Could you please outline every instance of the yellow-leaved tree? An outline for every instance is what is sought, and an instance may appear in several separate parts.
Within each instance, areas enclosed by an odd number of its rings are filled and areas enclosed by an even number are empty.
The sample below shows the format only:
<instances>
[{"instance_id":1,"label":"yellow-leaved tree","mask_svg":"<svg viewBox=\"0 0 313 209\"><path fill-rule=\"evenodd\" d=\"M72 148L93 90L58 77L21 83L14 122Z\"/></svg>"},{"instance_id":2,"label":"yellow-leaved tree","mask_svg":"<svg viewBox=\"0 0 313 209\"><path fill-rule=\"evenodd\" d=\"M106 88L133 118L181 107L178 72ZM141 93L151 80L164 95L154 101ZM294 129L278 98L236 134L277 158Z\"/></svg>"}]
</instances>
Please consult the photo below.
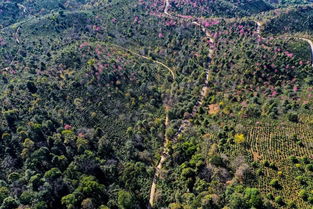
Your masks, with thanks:
<instances>
[{"instance_id":1,"label":"yellow-leaved tree","mask_svg":"<svg viewBox=\"0 0 313 209\"><path fill-rule=\"evenodd\" d=\"M240 144L244 143L245 142L245 138L244 134L235 134L234 139L235 143Z\"/></svg>"}]
</instances>

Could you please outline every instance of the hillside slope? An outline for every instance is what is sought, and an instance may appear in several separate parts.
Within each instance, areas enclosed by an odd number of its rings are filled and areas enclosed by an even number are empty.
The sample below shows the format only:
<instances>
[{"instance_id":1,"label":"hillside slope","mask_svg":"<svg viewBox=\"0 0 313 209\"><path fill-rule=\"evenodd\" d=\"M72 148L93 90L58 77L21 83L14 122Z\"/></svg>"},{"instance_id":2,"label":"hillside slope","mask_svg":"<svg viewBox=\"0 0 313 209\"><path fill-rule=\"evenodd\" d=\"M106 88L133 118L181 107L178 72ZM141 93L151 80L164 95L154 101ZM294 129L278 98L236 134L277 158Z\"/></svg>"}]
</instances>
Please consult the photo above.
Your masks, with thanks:
<instances>
[{"instance_id":1,"label":"hillside slope","mask_svg":"<svg viewBox=\"0 0 313 209\"><path fill-rule=\"evenodd\" d=\"M305 2L293 2L301 5L295 7L283 2L270 2L259 0L246 1L142 0L71 0L67 1L16 0L0 2L0 102L1 106L0 123L0 209L30 208L35 209L107 209L167 208L174 209L190 209L307 208L313 207L313 171L312 122L313 98L312 46L311 7Z\"/></svg>"}]
</instances>

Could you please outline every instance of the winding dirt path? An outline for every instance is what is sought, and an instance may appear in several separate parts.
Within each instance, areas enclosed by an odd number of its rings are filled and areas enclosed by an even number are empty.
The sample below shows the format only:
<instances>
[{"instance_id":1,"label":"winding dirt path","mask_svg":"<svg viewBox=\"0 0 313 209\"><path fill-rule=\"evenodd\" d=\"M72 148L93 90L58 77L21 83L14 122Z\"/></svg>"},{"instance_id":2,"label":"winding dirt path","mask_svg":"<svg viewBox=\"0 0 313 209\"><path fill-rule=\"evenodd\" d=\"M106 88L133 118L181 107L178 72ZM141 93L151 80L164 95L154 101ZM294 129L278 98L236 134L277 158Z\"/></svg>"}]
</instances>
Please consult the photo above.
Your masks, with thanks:
<instances>
[{"instance_id":1,"label":"winding dirt path","mask_svg":"<svg viewBox=\"0 0 313 209\"><path fill-rule=\"evenodd\" d=\"M163 63L159 61L155 60L150 57L145 56L140 54L136 52L121 46L116 44L109 44L111 45L121 49L125 51L129 52L129 53L142 58L150 61L157 64L162 66L168 70L171 74L172 77L175 81L176 77L175 72L169 67Z\"/></svg>"},{"instance_id":2,"label":"winding dirt path","mask_svg":"<svg viewBox=\"0 0 313 209\"><path fill-rule=\"evenodd\" d=\"M157 185L157 181L160 177L163 164L167 159L169 155L168 144L170 140L165 133L165 135L163 147L163 151L161 155L160 160L156 167L156 170L154 175L152 184L150 189L149 208L153 207L155 198L156 189ZM145 56L133 51L123 47L115 44L110 44L116 47L124 50L134 55L150 61L162 66L168 70L171 74L172 75L172 79L175 80L176 76L173 70L162 62L154 60L150 57ZM166 117L165 118L165 129L166 131L170 123L169 116L170 105L169 104L165 104ZM173 92L173 87L174 81L173 83L170 92L170 99L172 98Z\"/></svg>"},{"instance_id":3,"label":"winding dirt path","mask_svg":"<svg viewBox=\"0 0 313 209\"><path fill-rule=\"evenodd\" d=\"M163 147L163 152L161 155L160 161L156 167L156 169L153 180L150 190L149 204L149 208L153 207L154 206L155 196L157 188L157 181L159 178L161 174L161 170L164 162L167 160L168 156L168 151L167 146L170 140L169 139L165 134L165 141ZM167 114L166 119L165 126L168 127L169 123L169 118Z\"/></svg>"},{"instance_id":4,"label":"winding dirt path","mask_svg":"<svg viewBox=\"0 0 313 209\"><path fill-rule=\"evenodd\" d=\"M191 116L186 119L184 119L173 139L169 139L165 134L165 139L163 147L163 151L161 155L160 161L156 167L156 169L152 184L150 189L149 208L152 208L154 205L156 200L157 182L161 175L161 172L164 162L168 159L169 155L168 144L171 140L175 141L179 134L183 132L191 123L190 123L189 119L195 116L198 109L202 104L206 95L207 90L208 92L209 74L209 69L207 69L206 74L206 78L204 87L201 89L200 96L199 100L198 100L193 108ZM177 19L175 18L182 19L185 21L189 21L192 19L179 16L173 15L168 12L169 10L170 4L169 0L164 0L165 6L163 13L169 17L172 18ZM202 25L198 22L194 21L191 23L202 28L202 30L212 43L216 42L215 41L211 35L211 33ZM170 122L169 118L167 113L166 117L165 124L166 129L167 129L170 123ZM209 58L212 59L214 52L211 48L209 54ZM168 112L170 108L171 107L167 106L168 110L167 111L168 114Z\"/></svg>"},{"instance_id":5,"label":"winding dirt path","mask_svg":"<svg viewBox=\"0 0 313 209\"><path fill-rule=\"evenodd\" d=\"M170 15L168 12L170 4L169 0L165 0L165 5L164 14L169 15Z\"/></svg>"},{"instance_id":6,"label":"winding dirt path","mask_svg":"<svg viewBox=\"0 0 313 209\"><path fill-rule=\"evenodd\" d=\"M305 41L310 45L311 51L311 62L313 68L313 41L309 39L305 38L298 38L301 40Z\"/></svg>"},{"instance_id":7,"label":"winding dirt path","mask_svg":"<svg viewBox=\"0 0 313 209\"><path fill-rule=\"evenodd\" d=\"M165 133L165 135L163 147L163 151L161 155L160 160L157 166L156 165L156 170L154 176L150 191L149 206L149 208L153 207L155 198L156 189L157 185L157 181L159 178L161 174L161 170L164 162L167 160L169 151L167 147L170 140L167 136ZM129 53L142 58L150 61L162 66L168 70L171 74L172 75L172 79L175 80L176 76L173 70L162 62L155 60L150 57L145 56L126 48L116 44L111 44L111 45L121 49L128 52ZM166 116L165 119L165 129L166 131L170 123L169 116L170 105L166 104L165 105ZM170 94L170 98L172 98L173 92L173 83L171 87Z\"/></svg>"},{"instance_id":8,"label":"winding dirt path","mask_svg":"<svg viewBox=\"0 0 313 209\"><path fill-rule=\"evenodd\" d=\"M263 24L261 22L257 21L254 22L257 24L257 28L256 33L258 37L261 37L261 28Z\"/></svg>"},{"instance_id":9,"label":"winding dirt path","mask_svg":"<svg viewBox=\"0 0 313 209\"><path fill-rule=\"evenodd\" d=\"M164 163L168 158L169 154L168 145L170 141L170 140L166 134L166 131L165 132L165 137L163 147L163 151L161 155L160 160L155 169L155 173L153 179L152 184L150 188L149 203L149 208L152 208L154 205L156 197L157 186L157 182L161 175L161 171ZM170 106L167 105L166 108L165 128L165 131L169 127L170 121L168 113L170 109ZM165 0L165 5L164 12L162 12L166 15L171 16L168 12L169 8L170 5L169 0ZM173 88L172 88L170 97L172 97L172 92Z\"/></svg>"},{"instance_id":10,"label":"winding dirt path","mask_svg":"<svg viewBox=\"0 0 313 209\"><path fill-rule=\"evenodd\" d=\"M163 151L160 158L159 162L156 167L155 169L155 173L153 179L151 187L150 186L149 204L148 208L152 208L154 205L156 197L157 186L157 182L161 175L161 171L164 163L168 158L169 154L168 145L170 141L170 140L166 134L166 131L169 126L170 122L169 115L168 113L170 109L170 107L168 104L166 107L165 130L165 135L163 147ZM169 7L170 5L169 0L165 0L165 4L164 13L165 15L172 16L168 13ZM171 91L170 98L172 98L173 92L173 87L172 85ZM175 75L172 70L170 70L172 74L173 79L175 80Z\"/></svg>"},{"instance_id":11,"label":"winding dirt path","mask_svg":"<svg viewBox=\"0 0 313 209\"><path fill-rule=\"evenodd\" d=\"M295 36L291 36L289 37L294 38L302 40L306 42L310 45L311 53L311 64L313 68L313 41L310 39L302 37ZM264 25L260 22L255 20L253 21L257 24L257 28L256 33L259 38L263 37L261 35L261 27ZM285 38L289 36L285 36L283 35L280 37Z\"/></svg>"}]
</instances>

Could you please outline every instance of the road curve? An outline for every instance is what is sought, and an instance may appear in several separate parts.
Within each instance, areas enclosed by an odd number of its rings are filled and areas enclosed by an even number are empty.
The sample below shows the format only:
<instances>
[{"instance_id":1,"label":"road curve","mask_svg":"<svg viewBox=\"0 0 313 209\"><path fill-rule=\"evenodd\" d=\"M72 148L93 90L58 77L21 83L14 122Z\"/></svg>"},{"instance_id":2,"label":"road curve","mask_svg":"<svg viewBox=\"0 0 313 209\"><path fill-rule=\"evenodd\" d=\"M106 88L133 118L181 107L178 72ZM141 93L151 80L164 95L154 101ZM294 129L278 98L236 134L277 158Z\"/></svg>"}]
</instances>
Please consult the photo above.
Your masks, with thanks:
<instances>
[{"instance_id":1,"label":"road curve","mask_svg":"<svg viewBox=\"0 0 313 209\"><path fill-rule=\"evenodd\" d=\"M173 70L169 67L163 63L159 61L155 60L150 57L144 56L145 55L140 55L140 54L129 49L128 49L116 44L109 44L111 45L121 49L125 51L129 52L129 53L142 58L150 61L157 64L162 66L168 70L170 72L173 79L174 81L176 78L176 76Z\"/></svg>"},{"instance_id":2,"label":"road curve","mask_svg":"<svg viewBox=\"0 0 313 209\"><path fill-rule=\"evenodd\" d=\"M310 45L311 53L311 64L313 68L313 41L307 38L294 36L290 36L292 38L300 39L301 40L305 41ZM261 38L261 27L264 25L260 22L255 20L252 20L257 24L257 28L256 33L259 38ZM289 36L281 36L282 38L285 37L289 37Z\"/></svg>"},{"instance_id":3,"label":"road curve","mask_svg":"<svg viewBox=\"0 0 313 209\"><path fill-rule=\"evenodd\" d=\"M305 41L310 45L311 51L311 62L313 68L313 41L309 39L305 38L298 38L301 40Z\"/></svg>"}]
</instances>

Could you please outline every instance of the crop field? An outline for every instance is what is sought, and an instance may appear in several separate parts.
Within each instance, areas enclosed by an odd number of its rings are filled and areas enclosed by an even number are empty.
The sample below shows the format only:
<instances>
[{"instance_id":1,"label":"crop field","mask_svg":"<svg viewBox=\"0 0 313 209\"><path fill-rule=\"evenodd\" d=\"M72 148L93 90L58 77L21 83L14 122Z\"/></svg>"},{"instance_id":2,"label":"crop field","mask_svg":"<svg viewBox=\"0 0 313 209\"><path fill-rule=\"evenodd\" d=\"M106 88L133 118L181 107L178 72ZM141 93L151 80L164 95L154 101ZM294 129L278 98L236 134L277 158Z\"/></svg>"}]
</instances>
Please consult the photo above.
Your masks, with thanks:
<instances>
[{"instance_id":1,"label":"crop field","mask_svg":"<svg viewBox=\"0 0 313 209\"><path fill-rule=\"evenodd\" d=\"M263 195L267 196L273 204L280 208L292 208L294 204L298 208L310 208L310 204L306 198L299 197L304 190L311 194L312 187L308 180L313 177L313 172L307 169L313 161L313 130L311 125L302 122L296 123L289 122L278 124L272 124L267 122L263 122L258 124L246 126L243 132L245 137L245 142L240 144L232 143L225 148L224 153L233 158L240 155L245 155L252 164L256 172L256 176L251 180L255 187L259 189ZM281 197L282 201L277 204L276 197ZM273 180L277 180L277 184L273 185Z\"/></svg>"}]
</instances>

